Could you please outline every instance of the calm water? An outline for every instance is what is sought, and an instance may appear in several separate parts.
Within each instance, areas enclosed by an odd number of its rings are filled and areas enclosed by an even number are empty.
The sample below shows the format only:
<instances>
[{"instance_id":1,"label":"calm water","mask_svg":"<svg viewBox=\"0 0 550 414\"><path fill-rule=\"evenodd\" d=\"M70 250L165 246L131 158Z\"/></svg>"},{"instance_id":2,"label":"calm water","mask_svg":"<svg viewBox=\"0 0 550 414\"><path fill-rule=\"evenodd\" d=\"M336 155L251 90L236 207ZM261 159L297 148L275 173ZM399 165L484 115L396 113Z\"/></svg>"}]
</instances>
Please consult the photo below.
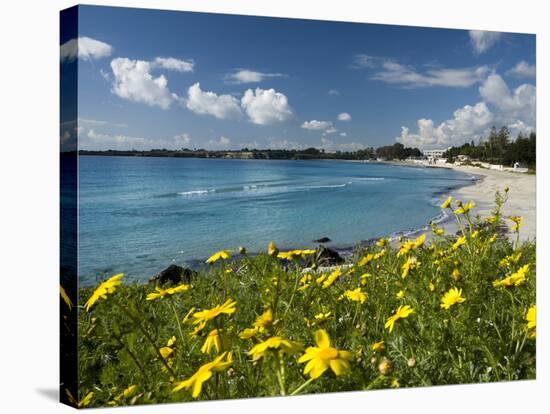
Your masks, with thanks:
<instances>
[{"instance_id":1,"label":"calm water","mask_svg":"<svg viewBox=\"0 0 550 414\"><path fill-rule=\"evenodd\" d=\"M339 247L352 246L359 241L400 231L421 228L440 213L437 202L448 189L468 184L471 177L450 170L415 168L379 164L329 161L218 160L204 159L81 156L79 160L79 277L82 284L93 283L98 275L125 272L129 280L145 280L171 264L192 265L221 249L234 249L242 245L252 252L264 249L269 241L274 241L281 249L316 246L312 240L327 236L334 241L328 246Z\"/></svg>"}]
</instances>

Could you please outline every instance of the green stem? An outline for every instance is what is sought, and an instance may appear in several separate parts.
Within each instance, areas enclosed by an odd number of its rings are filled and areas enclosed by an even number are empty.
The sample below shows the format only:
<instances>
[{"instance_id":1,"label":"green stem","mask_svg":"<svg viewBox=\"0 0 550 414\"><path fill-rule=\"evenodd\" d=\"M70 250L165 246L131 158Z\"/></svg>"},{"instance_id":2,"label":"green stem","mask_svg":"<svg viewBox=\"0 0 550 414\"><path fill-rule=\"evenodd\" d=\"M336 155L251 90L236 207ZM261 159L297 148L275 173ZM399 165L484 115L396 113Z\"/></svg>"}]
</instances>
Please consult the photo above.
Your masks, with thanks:
<instances>
[{"instance_id":1,"label":"green stem","mask_svg":"<svg viewBox=\"0 0 550 414\"><path fill-rule=\"evenodd\" d=\"M295 295L297 291L300 278L300 273L297 271L296 270L294 287L292 292L291 297L287 305L287 307L284 314L283 315L282 319L284 319L284 318L288 312L294 299Z\"/></svg>"},{"instance_id":2,"label":"green stem","mask_svg":"<svg viewBox=\"0 0 550 414\"><path fill-rule=\"evenodd\" d=\"M277 361L277 376L279 384L280 389L280 393L282 396L286 396L285 377L284 366L283 364L282 353L279 353Z\"/></svg>"},{"instance_id":3,"label":"green stem","mask_svg":"<svg viewBox=\"0 0 550 414\"><path fill-rule=\"evenodd\" d=\"M301 385L290 394L291 396L296 395L309 385L313 380L313 378L310 378Z\"/></svg>"},{"instance_id":4,"label":"green stem","mask_svg":"<svg viewBox=\"0 0 550 414\"><path fill-rule=\"evenodd\" d=\"M162 355L159 349L150 335L143 327L139 321L123 306L117 304L118 308L122 310L142 333L145 337L150 343L154 349L156 354L172 377L176 379L176 375L172 368L170 367Z\"/></svg>"},{"instance_id":5,"label":"green stem","mask_svg":"<svg viewBox=\"0 0 550 414\"><path fill-rule=\"evenodd\" d=\"M127 345L116 335L114 335L115 338L119 344L119 345L123 347L129 355L132 360L137 367L144 378L145 382L148 382L148 376L147 376L145 371L140 363L137 358Z\"/></svg>"},{"instance_id":6,"label":"green stem","mask_svg":"<svg viewBox=\"0 0 550 414\"><path fill-rule=\"evenodd\" d=\"M169 298L172 310L173 310L175 318L177 323L178 329L180 336L181 344L182 348L185 341L181 325L177 312L177 311L173 298L170 296Z\"/></svg>"}]
</instances>

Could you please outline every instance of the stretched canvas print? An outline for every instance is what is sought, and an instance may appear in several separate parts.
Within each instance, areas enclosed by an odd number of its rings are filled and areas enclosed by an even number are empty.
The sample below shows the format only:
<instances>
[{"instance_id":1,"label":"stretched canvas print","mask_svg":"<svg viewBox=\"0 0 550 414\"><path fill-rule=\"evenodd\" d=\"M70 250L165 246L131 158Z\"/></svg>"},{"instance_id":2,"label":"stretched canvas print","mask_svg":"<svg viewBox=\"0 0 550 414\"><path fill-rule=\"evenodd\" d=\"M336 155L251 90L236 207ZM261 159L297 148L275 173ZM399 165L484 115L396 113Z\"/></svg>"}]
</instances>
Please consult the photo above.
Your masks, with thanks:
<instances>
[{"instance_id":1,"label":"stretched canvas print","mask_svg":"<svg viewBox=\"0 0 550 414\"><path fill-rule=\"evenodd\" d=\"M60 66L61 74L61 266L60 270L61 400L78 408L242 398L534 379L536 375L535 218L536 127L535 34L526 34L76 5L61 12Z\"/></svg>"}]
</instances>

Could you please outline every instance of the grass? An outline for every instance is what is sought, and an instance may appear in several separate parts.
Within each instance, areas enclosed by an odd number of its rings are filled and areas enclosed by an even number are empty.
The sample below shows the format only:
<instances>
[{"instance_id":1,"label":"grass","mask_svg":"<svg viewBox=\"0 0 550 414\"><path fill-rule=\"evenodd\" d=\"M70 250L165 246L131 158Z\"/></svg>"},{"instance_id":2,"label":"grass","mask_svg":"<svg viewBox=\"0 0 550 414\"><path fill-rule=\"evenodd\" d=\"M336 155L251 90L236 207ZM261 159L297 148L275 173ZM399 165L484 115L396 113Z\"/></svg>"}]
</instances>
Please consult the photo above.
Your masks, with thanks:
<instances>
[{"instance_id":1,"label":"grass","mask_svg":"<svg viewBox=\"0 0 550 414\"><path fill-rule=\"evenodd\" d=\"M526 315L535 302L535 243L519 241L520 226L513 227L517 237L502 236L500 229L518 224L501 215L500 210L508 195L506 191L497 193L494 214L488 218L474 217L473 205L451 203L447 208L459 222L461 236L442 234L442 229L432 228L433 236L429 244L421 238L388 244L384 239L372 247L358 249L348 266L324 274L314 269L304 273L302 259L312 252L300 251L282 260L273 244L267 252L251 257L244 252L232 252L230 261L221 253L208 270L197 277L188 290L180 289L151 300L146 297L156 289L150 285L114 285L87 310L78 306L79 334L78 351L79 392L71 390L75 403L88 407L282 395L516 380L535 378L536 368L535 328L527 329ZM307 363L301 358L309 347L314 358L311 367L329 367L319 375L303 372ZM400 306L409 306L414 312L396 321L391 333L386 323ZM212 309L230 299L237 302L217 315L196 312ZM80 289L78 303L83 305L92 295L94 288ZM191 379L204 380L199 392L181 381ZM447 310L441 306L444 294L456 287L454 299L451 295ZM249 351L258 343L265 348L259 357ZM330 339L330 346L319 343L321 329ZM494 282L508 277L509 286L495 287ZM207 316L204 328L193 334L200 325L200 315ZM208 338L209 354L200 350ZM332 368L334 359L341 361L336 370ZM405 263L410 263L407 275L403 277ZM220 335L207 336L215 329Z\"/></svg>"}]
</instances>

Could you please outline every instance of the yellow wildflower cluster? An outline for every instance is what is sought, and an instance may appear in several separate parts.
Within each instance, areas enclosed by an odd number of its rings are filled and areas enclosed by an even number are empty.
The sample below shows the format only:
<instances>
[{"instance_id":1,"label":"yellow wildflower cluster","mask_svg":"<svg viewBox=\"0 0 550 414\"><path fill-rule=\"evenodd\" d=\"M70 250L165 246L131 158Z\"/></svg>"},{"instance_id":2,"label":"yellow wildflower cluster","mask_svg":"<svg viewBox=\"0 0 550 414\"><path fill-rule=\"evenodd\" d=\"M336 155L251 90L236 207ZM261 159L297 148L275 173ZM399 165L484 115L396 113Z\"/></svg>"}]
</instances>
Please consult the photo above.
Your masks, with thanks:
<instances>
[{"instance_id":1,"label":"yellow wildflower cluster","mask_svg":"<svg viewBox=\"0 0 550 414\"><path fill-rule=\"evenodd\" d=\"M508 288L506 287L518 286L526 282L526 276L530 268L529 264L526 264L518 269L517 271L502 279L497 280L493 281L493 286L497 288L501 287Z\"/></svg>"},{"instance_id":2,"label":"yellow wildflower cluster","mask_svg":"<svg viewBox=\"0 0 550 414\"><path fill-rule=\"evenodd\" d=\"M499 261L499 267L504 268L510 267L513 265L518 264L522 256L522 252L520 251L518 252L517 252L507 256Z\"/></svg>"},{"instance_id":3,"label":"yellow wildflower cluster","mask_svg":"<svg viewBox=\"0 0 550 414\"><path fill-rule=\"evenodd\" d=\"M422 234L414 240L407 240L403 243L402 243L398 252L397 255L399 257L403 255L407 254L411 251L420 247L423 245L426 239L426 234Z\"/></svg>"},{"instance_id":4,"label":"yellow wildflower cluster","mask_svg":"<svg viewBox=\"0 0 550 414\"><path fill-rule=\"evenodd\" d=\"M305 250L293 250L286 252L279 252L277 255L278 258L287 260L291 261L297 259L304 259L306 256L311 255L315 253L315 250L309 249Z\"/></svg>"},{"instance_id":5,"label":"yellow wildflower cluster","mask_svg":"<svg viewBox=\"0 0 550 414\"><path fill-rule=\"evenodd\" d=\"M336 268L332 273L328 274L324 274L317 278L316 281L317 284L322 284L322 288L325 289L331 286L339 277L343 275L341 268Z\"/></svg>"},{"instance_id":6,"label":"yellow wildflower cluster","mask_svg":"<svg viewBox=\"0 0 550 414\"><path fill-rule=\"evenodd\" d=\"M298 290L301 291L305 290L309 288L312 282L312 278L313 279L311 274L306 274L302 276L299 281L299 285Z\"/></svg>"}]
</instances>

